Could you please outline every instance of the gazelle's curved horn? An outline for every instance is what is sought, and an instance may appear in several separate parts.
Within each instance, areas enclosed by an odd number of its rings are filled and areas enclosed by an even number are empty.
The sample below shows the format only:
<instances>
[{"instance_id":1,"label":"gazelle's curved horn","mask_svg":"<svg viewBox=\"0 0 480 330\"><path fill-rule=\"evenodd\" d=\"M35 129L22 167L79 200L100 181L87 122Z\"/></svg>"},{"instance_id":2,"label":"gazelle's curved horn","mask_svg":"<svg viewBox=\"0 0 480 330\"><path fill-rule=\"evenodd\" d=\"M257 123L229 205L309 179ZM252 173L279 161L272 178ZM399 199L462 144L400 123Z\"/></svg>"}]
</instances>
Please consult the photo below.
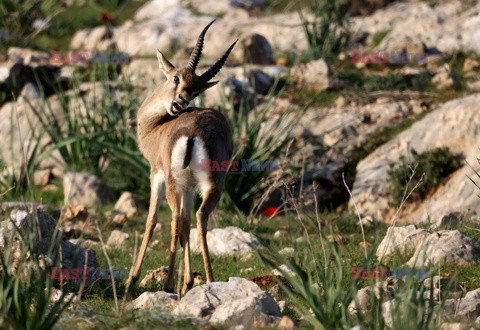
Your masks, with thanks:
<instances>
[{"instance_id":1,"label":"gazelle's curved horn","mask_svg":"<svg viewBox=\"0 0 480 330\"><path fill-rule=\"evenodd\" d=\"M211 67L204 73L200 76L200 80L205 84L211 79L218 73L225 63L231 51L235 45L238 41L238 38L229 48L221 58Z\"/></svg>"},{"instance_id":2,"label":"gazelle's curved horn","mask_svg":"<svg viewBox=\"0 0 480 330\"><path fill-rule=\"evenodd\" d=\"M215 21L215 19L207 25L202 31L199 36L197 40L197 42L192 52L188 62L187 67L188 68L194 73L199 62L201 55L203 47L204 39L206 33L208 29Z\"/></svg>"}]
</instances>

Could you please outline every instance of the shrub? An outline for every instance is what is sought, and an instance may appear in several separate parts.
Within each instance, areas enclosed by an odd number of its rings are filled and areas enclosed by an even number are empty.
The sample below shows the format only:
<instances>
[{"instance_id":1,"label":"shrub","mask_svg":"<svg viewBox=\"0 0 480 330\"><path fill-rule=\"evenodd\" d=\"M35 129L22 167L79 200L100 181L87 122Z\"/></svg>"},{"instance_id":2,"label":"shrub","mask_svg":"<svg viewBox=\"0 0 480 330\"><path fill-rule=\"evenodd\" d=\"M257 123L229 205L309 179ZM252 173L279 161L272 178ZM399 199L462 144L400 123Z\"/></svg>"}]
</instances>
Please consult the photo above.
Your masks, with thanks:
<instances>
[{"instance_id":1,"label":"shrub","mask_svg":"<svg viewBox=\"0 0 480 330\"><path fill-rule=\"evenodd\" d=\"M59 0L50 0L46 1L40 0L2 0L0 3L0 29L5 29L9 37L8 40L0 42L0 51L5 50L1 48L11 45L26 47L35 35L36 32L33 25L34 21L39 18L46 19L59 8Z\"/></svg>"},{"instance_id":2,"label":"shrub","mask_svg":"<svg viewBox=\"0 0 480 330\"><path fill-rule=\"evenodd\" d=\"M347 4L337 0L318 0L307 5L307 10L313 14L314 18L311 22L300 10L301 21L308 43L308 49L303 52L302 57L302 61L307 61L322 58L329 60L334 59L339 53L345 49L350 39L349 26L349 17L347 13Z\"/></svg>"},{"instance_id":3,"label":"shrub","mask_svg":"<svg viewBox=\"0 0 480 330\"><path fill-rule=\"evenodd\" d=\"M408 179L412 173L412 167L416 169L411 184L412 188L421 180L423 181L418 188L412 192L410 202L422 201L431 191L444 183L447 176L461 166L461 162L459 158L451 154L448 148L444 148L438 148L421 153L412 150L410 155L401 157L398 164L391 164L388 173L388 180L390 185L390 189L392 201L392 205L399 206L403 197Z\"/></svg>"},{"instance_id":4,"label":"shrub","mask_svg":"<svg viewBox=\"0 0 480 330\"><path fill-rule=\"evenodd\" d=\"M230 171L227 175L221 202L221 206L231 210L236 209L248 214L252 207L254 199L259 197L268 187L265 182L272 172L268 170L254 171L240 171L242 165L241 160L262 161L276 161L281 162L285 155L288 145L293 138L292 133L293 129L301 117L300 114L294 114L288 111L281 114L272 114L271 110L273 99L272 95L262 104L251 110L251 99L244 93L238 105L235 105L233 98L224 100L218 107L225 115L231 129L234 142L233 160L239 161L239 172ZM289 153L289 158L293 157L296 151L292 149ZM286 176L288 172L281 172L281 176Z\"/></svg>"}]
</instances>

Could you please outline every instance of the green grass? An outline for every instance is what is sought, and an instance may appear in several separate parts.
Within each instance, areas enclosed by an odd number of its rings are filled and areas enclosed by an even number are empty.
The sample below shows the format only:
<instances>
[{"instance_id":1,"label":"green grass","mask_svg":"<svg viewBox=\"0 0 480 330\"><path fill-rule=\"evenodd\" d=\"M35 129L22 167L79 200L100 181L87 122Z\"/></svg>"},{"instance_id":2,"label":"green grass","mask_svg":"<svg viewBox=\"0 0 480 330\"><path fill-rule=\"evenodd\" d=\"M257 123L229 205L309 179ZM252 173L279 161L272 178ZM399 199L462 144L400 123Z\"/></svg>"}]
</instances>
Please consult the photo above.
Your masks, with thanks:
<instances>
[{"instance_id":1,"label":"green grass","mask_svg":"<svg viewBox=\"0 0 480 330\"><path fill-rule=\"evenodd\" d=\"M387 36L390 31L391 30L383 30L385 31L380 31L375 33L372 37L372 47L375 47L379 45L383 39Z\"/></svg>"},{"instance_id":2,"label":"green grass","mask_svg":"<svg viewBox=\"0 0 480 330\"><path fill-rule=\"evenodd\" d=\"M39 50L50 51L52 50L61 51L69 49L71 40L75 32L83 28L91 28L103 25L110 26L117 26L122 24L127 20L132 18L137 9L147 2L146 0L140 0L136 1L132 0L98 1L93 1L89 0L83 6L75 5L67 7L58 14L52 21L52 28L37 36L33 41L33 46ZM106 13L113 17L113 22L106 22L102 21L102 15Z\"/></svg>"}]
</instances>

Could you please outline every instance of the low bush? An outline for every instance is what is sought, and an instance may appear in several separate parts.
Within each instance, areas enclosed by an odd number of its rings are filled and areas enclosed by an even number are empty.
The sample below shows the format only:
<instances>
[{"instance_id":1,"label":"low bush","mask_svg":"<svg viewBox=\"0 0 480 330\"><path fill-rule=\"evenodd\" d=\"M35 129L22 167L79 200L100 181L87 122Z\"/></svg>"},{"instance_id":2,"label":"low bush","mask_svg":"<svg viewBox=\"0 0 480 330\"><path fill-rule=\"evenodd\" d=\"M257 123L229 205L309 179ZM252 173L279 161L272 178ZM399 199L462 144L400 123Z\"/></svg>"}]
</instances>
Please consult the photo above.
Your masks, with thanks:
<instances>
[{"instance_id":1,"label":"low bush","mask_svg":"<svg viewBox=\"0 0 480 330\"><path fill-rule=\"evenodd\" d=\"M410 186L413 187L422 179L422 182L417 189L412 192L409 202L417 202L422 200L430 193L444 183L448 175L458 169L461 165L461 161L458 156L453 155L448 148L437 148L421 153L412 150L410 155L406 156L402 156L397 164L391 164L388 173L388 179L390 186L392 205L399 206L404 195L406 185L414 168L415 172L412 178Z\"/></svg>"}]
</instances>

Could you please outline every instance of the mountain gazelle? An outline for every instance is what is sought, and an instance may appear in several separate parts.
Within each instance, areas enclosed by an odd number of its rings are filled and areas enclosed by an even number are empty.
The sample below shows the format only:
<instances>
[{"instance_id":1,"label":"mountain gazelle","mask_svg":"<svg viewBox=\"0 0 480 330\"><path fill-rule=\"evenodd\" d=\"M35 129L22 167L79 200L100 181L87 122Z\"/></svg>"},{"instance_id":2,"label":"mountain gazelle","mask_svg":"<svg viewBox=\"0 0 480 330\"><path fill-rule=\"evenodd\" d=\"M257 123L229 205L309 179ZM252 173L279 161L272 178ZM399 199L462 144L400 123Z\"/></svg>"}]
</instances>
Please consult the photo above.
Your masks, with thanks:
<instances>
[{"instance_id":1,"label":"mountain gazelle","mask_svg":"<svg viewBox=\"0 0 480 330\"><path fill-rule=\"evenodd\" d=\"M137 128L140 150L151 166L150 180L151 190L150 202L146 224L146 228L138 255L126 284L126 290L134 286L139 277L142 263L147 247L157 221L157 211L162 192L162 185L165 184L167 201L172 212L170 257L169 268L164 291L173 292L174 286L174 270L178 239L184 250L184 282L182 292L188 291L193 285L190 257L189 237L194 193L198 193L203 201L196 213L197 223L207 283L214 281L206 238L207 223L209 216L219 201L224 186L226 171L202 171L202 159L220 162L229 161L232 154L233 146L230 128L224 116L218 110L188 107L190 101L207 89L217 84L218 81L209 82L220 70L237 41L232 44L221 58L204 73L198 76L195 71L201 56L205 34L213 21L202 30L186 67L177 69L157 50L157 55L160 68L168 79L159 85L145 100L137 112Z\"/></svg>"}]
</instances>

